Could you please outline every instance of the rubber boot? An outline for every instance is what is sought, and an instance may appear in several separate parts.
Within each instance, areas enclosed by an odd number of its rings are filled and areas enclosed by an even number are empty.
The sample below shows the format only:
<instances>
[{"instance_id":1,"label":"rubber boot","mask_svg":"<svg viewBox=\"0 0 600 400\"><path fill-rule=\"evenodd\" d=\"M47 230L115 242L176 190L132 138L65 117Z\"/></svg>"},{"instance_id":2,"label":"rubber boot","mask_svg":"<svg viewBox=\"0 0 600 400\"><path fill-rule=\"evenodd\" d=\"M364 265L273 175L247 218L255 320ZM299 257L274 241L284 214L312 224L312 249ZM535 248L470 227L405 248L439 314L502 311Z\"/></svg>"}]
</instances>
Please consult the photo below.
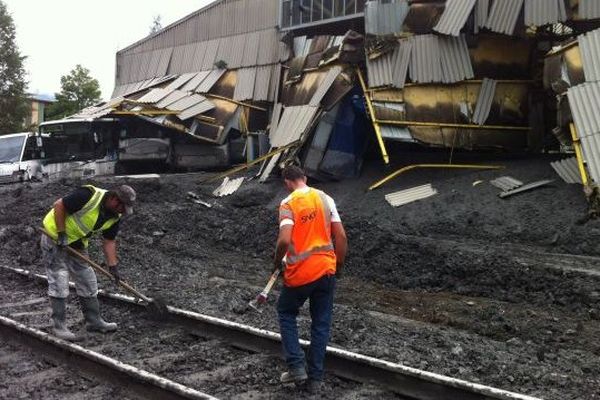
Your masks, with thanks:
<instances>
[{"instance_id":1,"label":"rubber boot","mask_svg":"<svg viewBox=\"0 0 600 400\"><path fill-rule=\"evenodd\" d=\"M60 298L50 297L50 301L52 312L51 318L52 320L52 333L57 337L64 340L70 341L74 341L78 340L77 336L70 331L67 327L66 320L66 299Z\"/></svg>"},{"instance_id":2,"label":"rubber boot","mask_svg":"<svg viewBox=\"0 0 600 400\"><path fill-rule=\"evenodd\" d=\"M103 332L101 333L113 332L117 330L117 323L108 323L101 318L99 308L99 302L97 297L79 297L82 307L85 319L86 324L86 328L88 331Z\"/></svg>"}]
</instances>

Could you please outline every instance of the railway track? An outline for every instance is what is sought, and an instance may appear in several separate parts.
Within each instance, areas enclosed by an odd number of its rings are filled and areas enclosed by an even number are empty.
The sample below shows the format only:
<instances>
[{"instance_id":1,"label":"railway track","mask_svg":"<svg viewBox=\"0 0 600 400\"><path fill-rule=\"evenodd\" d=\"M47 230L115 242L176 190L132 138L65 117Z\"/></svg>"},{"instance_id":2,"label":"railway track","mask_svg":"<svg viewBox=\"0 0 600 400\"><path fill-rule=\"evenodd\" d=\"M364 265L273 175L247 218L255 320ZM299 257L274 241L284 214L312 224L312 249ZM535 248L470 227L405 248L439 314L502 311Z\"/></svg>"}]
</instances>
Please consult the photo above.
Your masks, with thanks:
<instances>
[{"instance_id":1,"label":"railway track","mask_svg":"<svg viewBox=\"0 0 600 400\"><path fill-rule=\"evenodd\" d=\"M169 307L170 317L168 322L151 321L147 317L143 307L130 297L103 292L99 293L102 299L111 305L103 307L105 319L120 322L120 330L111 335L82 334L83 341L73 344L62 341L45 332L49 323L44 283L44 276L20 269L0 267L4 289L0 287L0 334L2 338L34 350L36 354L71 367L93 380L105 380L127 390L127 394L133 398L158 399L200 399L297 398L307 395L293 386L282 386L277 378L284 365L280 358L280 338L276 333L229 321L176 308ZM534 400L534 398L419 370L340 349L329 347L327 355L327 386L319 398L452 399L475 399ZM68 313L70 326L83 325L75 320L81 318L74 299L70 299Z\"/></svg>"}]
</instances>

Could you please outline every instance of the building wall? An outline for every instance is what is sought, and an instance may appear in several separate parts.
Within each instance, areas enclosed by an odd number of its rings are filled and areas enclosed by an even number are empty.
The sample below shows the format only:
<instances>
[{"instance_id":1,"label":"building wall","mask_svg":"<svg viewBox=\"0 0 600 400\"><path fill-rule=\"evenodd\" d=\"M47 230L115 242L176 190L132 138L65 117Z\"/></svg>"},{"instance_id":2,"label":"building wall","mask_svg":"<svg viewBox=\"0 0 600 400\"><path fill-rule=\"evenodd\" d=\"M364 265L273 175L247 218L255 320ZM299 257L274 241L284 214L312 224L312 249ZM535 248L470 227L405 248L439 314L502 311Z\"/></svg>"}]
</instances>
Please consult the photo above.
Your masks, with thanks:
<instances>
[{"instance_id":1,"label":"building wall","mask_svg":"<svg viewBox=\"0 0 600 400\"><path fill-rule=\"evenodd\" d=\"M278 62L280 57L279 50L283 51L283 45L279 41L279 34L277 29L279 0L221 0L202 9L165 28L156 34L143 39L122 50L117 53L115 87L173 74L179 74L214 69L214 62L221 60L226 61L228 69L271 64ZM250 52L254 52L258 57L252 57Z\"/></svg>"}]
</instances>

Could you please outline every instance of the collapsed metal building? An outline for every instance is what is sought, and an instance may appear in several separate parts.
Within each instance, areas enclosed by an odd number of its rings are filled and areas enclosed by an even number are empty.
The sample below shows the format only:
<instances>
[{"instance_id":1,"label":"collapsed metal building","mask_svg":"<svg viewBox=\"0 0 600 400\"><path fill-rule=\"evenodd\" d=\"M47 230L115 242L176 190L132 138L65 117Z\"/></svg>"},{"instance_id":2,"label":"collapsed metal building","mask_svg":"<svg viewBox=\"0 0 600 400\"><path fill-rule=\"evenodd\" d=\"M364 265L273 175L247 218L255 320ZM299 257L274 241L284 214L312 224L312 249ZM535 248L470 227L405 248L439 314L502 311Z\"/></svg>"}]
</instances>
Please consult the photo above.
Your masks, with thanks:
<instances>
[{"instance_id":1,"label":"collapsed metal building","mask_svg":"<svg viewBox=\"0 0 600 400\"><path fill-rule=\"evenodd\" d=\"M596 0L408 0L385 1L333 0L219 0L116 53L115 91L110 101L81 111L72 117L87 120L111 117L130 121L129 126L145 123L120 135L128 143L121 152L132 160L164 154L164 161L180 168L222 167L231 163L264 161L260 174L265 180L280 161L298 159L311 176L324 179L349 177L358 174L367 141L374 139L385 163L395 155L387 153L390 142L416 143L425 146L470 149L494 149L538 151L553 146L571 149L572 137L564 133L572 120L569 105L588 93L594 105L600 102L593 83L579 90L577 84L597 81L598 36L590 32L585 46L576 37L600 26L600 2ZM600 128L576 120L578 130L594 136ZM597 156L594 149L584 143L582 162ZM587 111L579 120L595 116ZM582 54L586 69L585 78L582 73ZM146 140L155 135L152 145Z\"/></svg>"}]
</instances>

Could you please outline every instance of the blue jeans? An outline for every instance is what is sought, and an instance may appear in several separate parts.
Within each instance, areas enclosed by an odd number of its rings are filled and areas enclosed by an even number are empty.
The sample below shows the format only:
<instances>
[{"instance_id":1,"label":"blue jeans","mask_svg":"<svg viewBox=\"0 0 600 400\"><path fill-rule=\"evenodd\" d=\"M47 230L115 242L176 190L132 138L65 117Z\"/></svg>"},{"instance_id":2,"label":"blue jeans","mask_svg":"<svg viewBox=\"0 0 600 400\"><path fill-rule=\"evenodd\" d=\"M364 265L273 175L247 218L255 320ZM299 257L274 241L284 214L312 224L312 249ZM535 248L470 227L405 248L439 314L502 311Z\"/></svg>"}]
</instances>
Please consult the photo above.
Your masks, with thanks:
<instances>
[{"instance_id":1,"label":"blue jeans","mask_svg":"<svg viewBox=\"0 0 600 400\"><path fill-rule=\"evenodd\" d=\"M326 275L316 281L309 284L297 287L283 287L278 302L277 308L284 355L289 370L304 369L304 353L299 343L298 330L296 321L299 310L308 298L309 300L311 320L311 338L307 362L308 378L315 380L323 380L323 367L326 349L329 339L333 308L333 300L336 280L335 276Z\"/></svg>"}]
</instances>

